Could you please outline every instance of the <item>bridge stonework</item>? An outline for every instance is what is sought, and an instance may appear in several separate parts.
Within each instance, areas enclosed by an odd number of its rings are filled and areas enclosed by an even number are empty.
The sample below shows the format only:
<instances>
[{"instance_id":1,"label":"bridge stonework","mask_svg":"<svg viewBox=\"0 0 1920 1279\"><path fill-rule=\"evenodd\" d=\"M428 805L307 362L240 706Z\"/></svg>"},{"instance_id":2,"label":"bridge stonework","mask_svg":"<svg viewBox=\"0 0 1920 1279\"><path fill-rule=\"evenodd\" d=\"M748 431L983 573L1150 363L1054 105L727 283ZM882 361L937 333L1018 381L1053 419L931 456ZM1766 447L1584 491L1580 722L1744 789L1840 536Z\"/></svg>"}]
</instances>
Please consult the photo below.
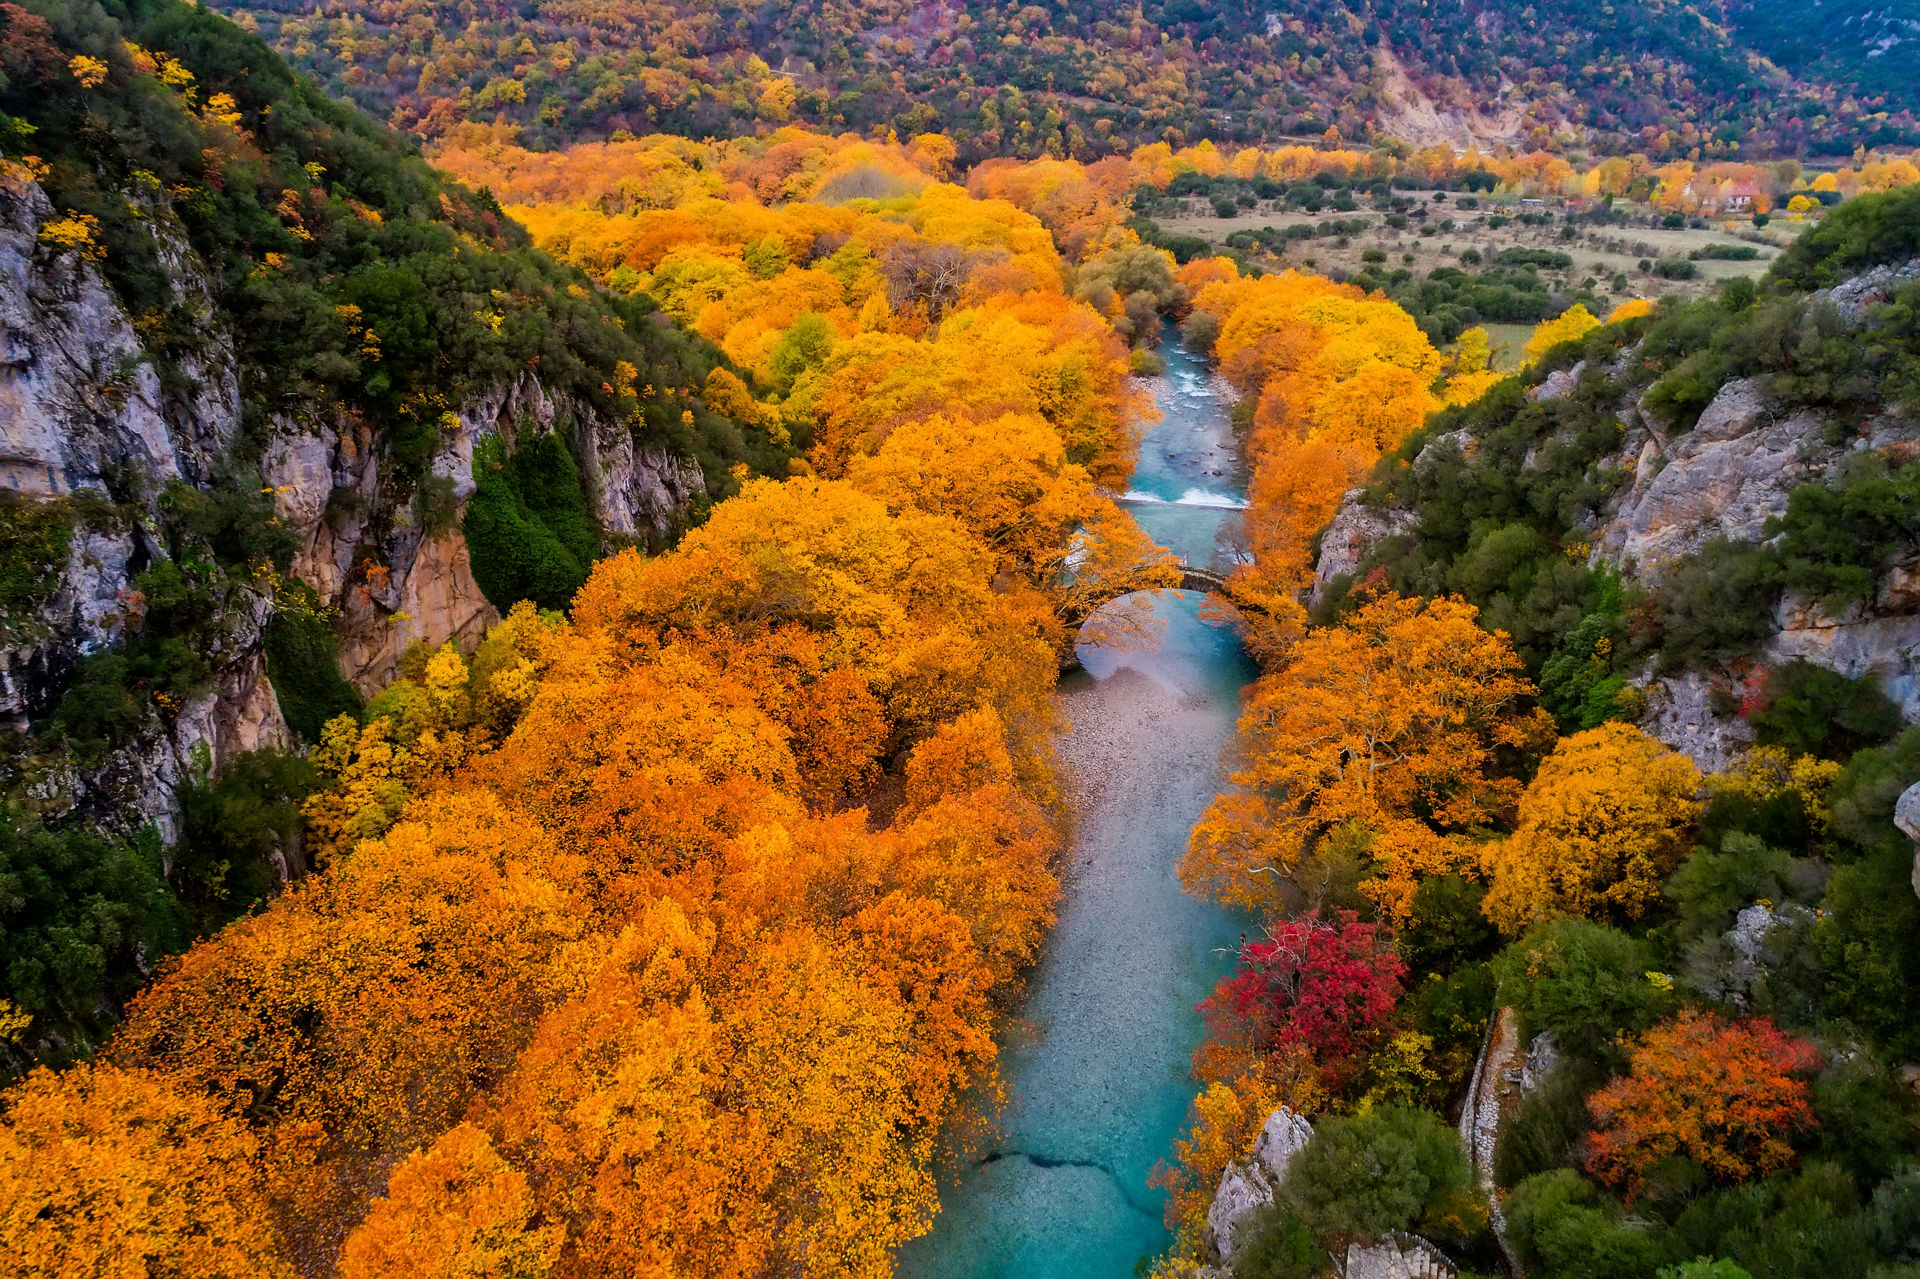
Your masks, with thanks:
<instances>
[{"instance_id":1,"label":"bridge stonework","mask_svg":"<svg viewBox=\"0 0 1920 1279\"><path fill-rule=\"evenodd\" d=\"M1227 590L1227 584L1225 576L1210 569L1180 564L1181 579L1178 589L1225 594Z\"/></svg>"}]
</instances>

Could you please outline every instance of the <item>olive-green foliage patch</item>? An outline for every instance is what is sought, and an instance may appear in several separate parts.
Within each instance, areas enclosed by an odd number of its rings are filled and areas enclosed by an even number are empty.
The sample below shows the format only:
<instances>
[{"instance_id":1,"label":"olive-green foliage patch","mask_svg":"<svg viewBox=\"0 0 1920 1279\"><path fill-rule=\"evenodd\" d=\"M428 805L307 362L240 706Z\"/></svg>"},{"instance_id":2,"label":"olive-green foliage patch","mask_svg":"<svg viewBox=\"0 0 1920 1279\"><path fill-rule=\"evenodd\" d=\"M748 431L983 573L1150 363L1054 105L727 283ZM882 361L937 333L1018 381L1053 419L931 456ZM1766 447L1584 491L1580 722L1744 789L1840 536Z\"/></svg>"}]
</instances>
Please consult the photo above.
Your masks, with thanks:
<instances>
[{"instance_id":1,"label":"olive-green foliage patch","mask_svg":"<svg viewBox=\"0 0 1920 1279\"><path fill-rule=\"evenodd\" d=\"M557 431L524 437L517 451L509 455L497 437L485 441L474 453L475 490L462 522L476 582L503 615L516 601L527 598L542 608L565 609L581 586L600 550L601 540L572 455Z\"/></svg>"}]
</instances>

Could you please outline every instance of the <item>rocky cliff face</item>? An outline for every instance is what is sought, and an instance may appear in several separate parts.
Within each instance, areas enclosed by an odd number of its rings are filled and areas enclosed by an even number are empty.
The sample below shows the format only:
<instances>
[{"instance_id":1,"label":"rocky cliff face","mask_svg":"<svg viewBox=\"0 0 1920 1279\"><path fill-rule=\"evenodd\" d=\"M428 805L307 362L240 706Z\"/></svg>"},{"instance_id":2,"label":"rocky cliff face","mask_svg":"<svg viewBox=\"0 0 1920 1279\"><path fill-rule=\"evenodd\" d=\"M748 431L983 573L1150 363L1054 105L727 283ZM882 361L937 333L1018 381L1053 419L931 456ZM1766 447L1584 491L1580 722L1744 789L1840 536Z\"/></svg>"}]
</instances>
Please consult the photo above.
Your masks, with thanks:
<instances>
[{"instance_id":1,"label":"rocky cliff face","mask_svg":"<svg viewBox=\"0 0 1920 1279\"><path fill-rule=\"evenodd\" d=\"M273 424L264 443L242 439L239 370L198 263L179 234L167 265L176 297L205 317L203 355L161 367L93 261L40 240L53 209L36 185L21 190L0 189L0 487L20 503L59 504L71 529L63 562L49 566L31 614L0 619L0 713L18 736L48 712L77 660L119 643L139 613L134 577L165 557L163 497L171 484L206 490L233 467L256 464L299 548L292 569L333 610L345 675L365 693L390 680L401 652L413 641L473 643L498 616L474 580L457 517L474 490L475 445L495 435L510 449L528 432L566 431L601 526L615 540L669 536L705 486L691 462L637 442L631 429L549 393L530 372L459 408L429 469L449 482L453 505L438 528L423 529L363 423ZM128 827L156 821L170 838L173 788L194 769L218 764L231 753L290 742L262 656L272 592L265 586L232 593L208 661L215 673L204 691L96 770L33 777L28 788L42 810L116 812ZM170 214L158 202L147 213L164 234Z\"/></svg>"},{"instance_id":2,"label":"rocky cliff face","mask_svg":"<svg viewBox=\"0 0 1920 1279\"><path fill-rule=\"evenodd\" d=\"M1608 406L1622 427L1618 453L1593 468L1599 483L1612 485L1612 496L1575 525L1586 532L1589 566L1613 565L1630 581L1651 587L1716 538L1744 544L1765 542L1769 521L1785 513L1795 488L1832 479L1850 453L1876 451L1899 457L1920 446L1920 425L1891 409L1843 427L1817 411L1772 400L1757 380L1742 377L1722 384L1691 430L1669 433L1645 409L1645 387ZM1893 565L1872 599L1835 612L1788 592L1776 609L1773 634L1761 657L1768 664L1802 659L1852 677L1872 676L1911 722L1920 717L1920 564ZM1746 722L1716 715L1709 681L1695 671L1663 676L1650 669L1635 679L1647 697L1643 726L1709 770L1722 769L1753 740ZM1363 490L1350 492L1323 536L1313 595L1316 600L1336 575L1354 576L1380 542L1414 532L1418 517ZM1868 271L1826 295L1850 324L1866 323L1870 305L1888 300L1892 290L1920 275L1920 261ZM1454 431L1431 439L1411 466L1419 474L1442 454L1475 457L1476 443L1465 431ZM1584 362L1544 377L1527 395L1538 405L1574 394L1587 368ZM1534 469L1560 438L1549 434L1537 441L1520 465ZM1605 371L1618 387L1635 353L1629 348Z\"/></svg>"},{"instance_id":3,"label":"rocky cliff face","mask_svg":"<svg viewBox=\"0 0 1920 1279\"><path fill-rule=\"evenodd\" d=\"M456 529L424 530L395 502L367 428L284 429L269 443L260 468L280 514L300 540L292 570L338 612L343 673L364 693L390 681L401 653L416 640L436 646L450 639L469 648L499 616L473 577L464 540ZM590 481L589 492L600 527L614 538L643 540L668 536L705 487L697 467L656 447L637 446L629 430L552 395L528 372L459 410L428 470L449 483L456 514L477 489L473 470L476 448L487 438L499 438L511 452L525 434L562 430Z\"/></svg>"},{"instance_id":4,"label":"rocky cliff face","mask_svg":"<svg viewBox=\"0 0 1920 1279\"><path fill-rule=\"evenodd\" d=\"M1634 477L1594 539L1593 559L1623 563L1645 580L1657 579L1668 567L1715 537L1759 541L1767 520L1784 512L1791 489L1827 475L1841 451L1827 442L1825 423L1808 410L1784 413L1768 403L1753 380L1742 379L1724 385L1691 431L1669 439L1635 406L1619 465Z\"/></svg>"}]
</instances>

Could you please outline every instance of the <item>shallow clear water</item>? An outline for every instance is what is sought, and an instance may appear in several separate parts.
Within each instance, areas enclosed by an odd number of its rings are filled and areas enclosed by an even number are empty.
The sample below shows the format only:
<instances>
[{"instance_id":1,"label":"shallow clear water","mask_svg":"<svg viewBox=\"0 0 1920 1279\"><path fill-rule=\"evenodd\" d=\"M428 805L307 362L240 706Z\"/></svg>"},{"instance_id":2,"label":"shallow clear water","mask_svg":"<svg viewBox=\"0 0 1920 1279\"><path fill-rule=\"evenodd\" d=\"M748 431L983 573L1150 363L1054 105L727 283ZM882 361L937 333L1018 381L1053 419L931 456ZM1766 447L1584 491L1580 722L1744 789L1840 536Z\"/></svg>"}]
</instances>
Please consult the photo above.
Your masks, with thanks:
<instances>
[{"instance_id":1,"label":"shallow clear water","mask_svg":"<svg viewBox=\"0 0 1920 1279\"><path fill-rule=\"evenodd\" d=\"M1183 894L1175 870L1193 823L1218 789L1218 761L1238 715L1240 689L1254 673L1231 632L1198 621L1199 595L1167 592L1154 605L1165 635L1153 651L1083 650L1085 671L1061 682L1060 703L1073 728L1063 748L1086 783L1058 921L1031 979L1021 1021L1003 1039L1002 1067L1010 1095L999 1138L985 1157L949 1171L933 1232L901 1250L898 1273L909 1279L1120 1279L1171 1241L1161 1221L1163 1195L1145 1184L1156 1162L1168 1156L1194 1092L1187 1065L1203 1031L1194 1006L1229 968L1243 921ZM1164 418L1145 440L1128 505L1151 535L1193 563L1224 562L1216 553L1241 501L1225 396L1208 370L1167 343L1168 371L1156 390Z\"/></svg>"}]
</instances>

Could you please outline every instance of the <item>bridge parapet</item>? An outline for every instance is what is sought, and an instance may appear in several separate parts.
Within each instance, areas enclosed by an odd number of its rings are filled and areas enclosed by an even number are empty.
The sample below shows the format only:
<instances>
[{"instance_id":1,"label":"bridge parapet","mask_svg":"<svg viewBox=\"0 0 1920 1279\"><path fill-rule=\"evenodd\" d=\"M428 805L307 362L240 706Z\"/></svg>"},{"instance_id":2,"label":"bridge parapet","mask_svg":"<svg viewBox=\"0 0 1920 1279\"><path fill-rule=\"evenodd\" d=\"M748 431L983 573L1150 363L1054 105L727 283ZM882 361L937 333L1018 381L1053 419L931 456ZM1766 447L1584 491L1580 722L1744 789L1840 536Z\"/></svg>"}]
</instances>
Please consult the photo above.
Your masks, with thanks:
<instances>
[{"instance_id":1,"label":"bridge parapet","mask_svg":"<svg viewBox=\"0 0 1920 1279\"><path fill-rule=\"evenodd\" d=\"M1227 581L1226 576L1212 569L1187 564L1183 562L1179 566L1181 577L1179 589L1223 594L1227 593Z\"/></svg>"}]
</instances>

